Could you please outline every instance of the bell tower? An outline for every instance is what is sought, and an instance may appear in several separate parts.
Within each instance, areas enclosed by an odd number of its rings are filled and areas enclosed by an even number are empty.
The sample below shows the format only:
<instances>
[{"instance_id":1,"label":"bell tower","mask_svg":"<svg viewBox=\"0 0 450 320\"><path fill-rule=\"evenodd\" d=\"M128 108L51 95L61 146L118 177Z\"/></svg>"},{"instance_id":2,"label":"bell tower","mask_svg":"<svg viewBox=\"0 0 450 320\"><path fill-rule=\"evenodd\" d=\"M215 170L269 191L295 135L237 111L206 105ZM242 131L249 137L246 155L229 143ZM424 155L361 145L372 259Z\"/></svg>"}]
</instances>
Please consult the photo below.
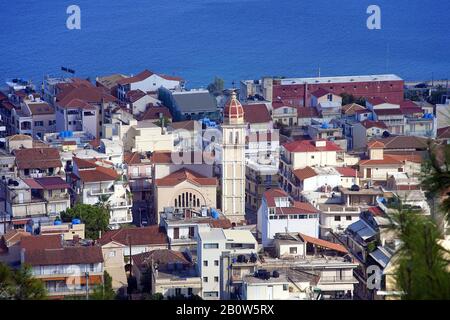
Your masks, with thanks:
<instances>
[{"instance_id":1,"label":"bell tower","mask_svg":"<svg viewBox=\"0 0 450 320\"><path fill-rule=\"evenodd\" d=\"M222 209L223 213L231 222L238 223L245 220L245 131L244 110L236 95L237 94L233 91L229 100L226 104L224 110L224 120L222 126Z\"/></svg>"}]
</instances>

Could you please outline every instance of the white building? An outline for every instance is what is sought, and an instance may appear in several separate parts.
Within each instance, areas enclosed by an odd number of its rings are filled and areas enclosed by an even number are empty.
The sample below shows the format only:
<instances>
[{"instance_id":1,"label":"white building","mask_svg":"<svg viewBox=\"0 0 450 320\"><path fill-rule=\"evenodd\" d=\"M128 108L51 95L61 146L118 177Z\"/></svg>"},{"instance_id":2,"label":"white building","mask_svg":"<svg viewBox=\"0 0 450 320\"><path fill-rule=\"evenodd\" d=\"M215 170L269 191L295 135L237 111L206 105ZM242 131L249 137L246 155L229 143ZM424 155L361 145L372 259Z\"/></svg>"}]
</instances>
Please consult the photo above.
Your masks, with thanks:
<instances>
[{"instance_id":1,"label":"white building","mask_svg":"<svg viewBox=\"0 0 450 320\"><path fill-rule=\"evenodd\" d=\"M264 193L261 207L259 209L257 215L258 220L257 224L257 228L261 235L263 247L268 247L273 245L273 241L277 233L301 233L313 237L318 238L319 234L319 211L310 204L304 202L292 201L289 197L287 193L280 189L270 189Z\"/></svg>"},{"instance_id":2,"label":"white building","mask_svg":"<svg viewBox=\"0 0 450 320\"><path fill-rule=\"evenodd\" d=\"M118 81L118 86L117 90L118 96L121 100L125 100L128 92L134 90L140 90L146 93L149 92L154 92L163 87L169 90L180 90L184 85L183 79L176 77L159 74L154 73L148 70L145 70L140 73L134 76L122 79Z\"/></svg>"},{"instance_id":3,"label":"white building","mask_svg":"<svg viewBox=\"0 0 450 320\"><path fill-rule=\"evenodd\" d=\"M202 292L201 297L204 299L220 299L227 296L227 287L230 284L228 278L224 276L228 271L230 266L225 264L226 259L223 258L227 255L242 255L257 254L258 243L249 230L227 230L216 228L212 228L208 230L199 230L198 237L197 254L199 274L202 276Z\"/></svg>"},{"instance_id":4,"label":"white building","mask_svg":"<svg viewBox=\"0 0 450 320\"><path fill-rule=\"evenodd\" d=\"M75 197L80 203L94 205L103 202L108 205L110 212L110 226L114 228L118 228L120 224L129 223L133 221L131 212L132 204L132 199L129 186L113 168L103 161L99 161L75 158L73 160L73 172L70 177L75 193Z\"/></svg>"}]
</instances>

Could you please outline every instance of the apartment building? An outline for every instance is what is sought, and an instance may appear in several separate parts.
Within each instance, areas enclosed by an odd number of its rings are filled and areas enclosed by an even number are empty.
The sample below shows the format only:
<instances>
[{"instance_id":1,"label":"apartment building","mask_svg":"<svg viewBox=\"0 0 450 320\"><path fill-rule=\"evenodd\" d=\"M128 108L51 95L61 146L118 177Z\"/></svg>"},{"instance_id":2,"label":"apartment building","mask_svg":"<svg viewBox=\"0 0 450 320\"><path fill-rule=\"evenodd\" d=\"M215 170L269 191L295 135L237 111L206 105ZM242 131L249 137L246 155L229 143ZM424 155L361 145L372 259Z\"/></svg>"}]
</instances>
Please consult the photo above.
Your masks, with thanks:
<instances>
[{"instance_id":1,"label":"apartment building","mask_svg":"<svg viewBox=\"0 0 450 320\"><path fill-rule=\"evenodd\" d=\"M267 190L264 194L261 206L258 210L257 215L257 228L258 232L261 236L263 246L268 247L272 246L277 233L292 232L302 233L317 238L319 234L319 219L320 212L313 206L307 202L292 201L286 192L278 188Z\"/></svg>"},{"instance_id":2,"label":"apartment building","mask_svg":"<svg viewBox=\"0 0 450 320\"><path fill-rule=\"evenodd\" d=\"M59 235L52 236L47 235L45 236L37 236L25 238L21 241L22 254L21 263L26 264L31 266L31 272L34 277L44 282L45 288L51 299L62 299L66 296L86 295L93 292L95 287L103 284L103 277L104 267L101 247L97 246L64 246Z\"/></svg>"},{"instance_id":3,"label":"apartment building","mask_svg":"<svg viewBox=\"0 0 450 320\"><path fill-rule=\"evenodd\" d=\"M202 281L202 288L201 297L204 299L213 300L226 299L239 290L235 288L241 285L238 280L242 278L245 274L249 274L253 272L256 261L252 259L247 267L248 260L242 267L237 260L237 256L256 256L258 249L257 242L249 230L225 230L218 228L212 228L208 230L200 230L198 234L197 257L197 265ZM238 278L233 281L232 275L234 275Z\"/></svg>"},{"instance_id":4,"label":"apartment building","mask_svg":"<svg viewBox=\"0 0 450 320\"><path fill-rule=\"evenodd\" d=\"M110 226L118 229L120 224L132 223L133 219L131 211L133 201L128 183L124 180L122 176L117 173L111 164L109 165L102 161L97 161L93 159L87 159L73 158L73 171L68 177L74 192L74 201L80 201L81 203L93 205L99 203L107 203L110 213Z\"/></svg>"}]
</instances>

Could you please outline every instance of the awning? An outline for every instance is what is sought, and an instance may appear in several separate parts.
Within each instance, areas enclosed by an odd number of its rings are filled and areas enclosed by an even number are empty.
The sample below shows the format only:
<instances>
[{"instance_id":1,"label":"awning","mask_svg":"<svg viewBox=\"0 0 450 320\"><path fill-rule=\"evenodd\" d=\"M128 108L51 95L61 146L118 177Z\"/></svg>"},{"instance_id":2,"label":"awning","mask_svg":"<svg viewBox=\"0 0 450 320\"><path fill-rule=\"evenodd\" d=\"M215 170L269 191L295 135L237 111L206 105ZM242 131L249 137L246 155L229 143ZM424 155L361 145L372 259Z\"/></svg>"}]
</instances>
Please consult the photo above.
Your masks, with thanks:
<instances>
[{"instance_id":1,"label":"awning","mask_svg":"<svg viewBox=\"0 0 450 320\"><path fill-rule=\"evenodd\" d=\"M368 225L362 220L359 220L349 225L348 229L359 235L363 240L366 240L376 235L376 232Z\"/></svg>"},{"instance_id":2,"label":"awning","mask_svg":"<svg viewBox=\"0 0 450 320\"><path fill-rule=\"evenodd\" d=\"M391 257L385 250L380 247L378 247L378 248L369 254L382 268L385 268L389 262L391 258Z\"/></svg>"}]
</instances>

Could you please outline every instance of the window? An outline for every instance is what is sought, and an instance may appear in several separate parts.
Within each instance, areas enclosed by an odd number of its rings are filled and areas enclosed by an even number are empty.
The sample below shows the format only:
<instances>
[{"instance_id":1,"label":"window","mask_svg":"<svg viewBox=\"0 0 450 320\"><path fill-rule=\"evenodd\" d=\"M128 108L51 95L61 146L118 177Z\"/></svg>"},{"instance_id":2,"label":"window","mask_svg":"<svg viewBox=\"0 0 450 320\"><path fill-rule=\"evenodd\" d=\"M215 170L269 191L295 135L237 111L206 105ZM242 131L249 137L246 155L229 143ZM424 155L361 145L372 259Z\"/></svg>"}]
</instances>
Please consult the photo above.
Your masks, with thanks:
<instances>
[{"instance_id":1,"label":"window","mask_svg":"<svg viewBox=\"0 0 450 320\"><path fill-rule=\"evenodd\" d=\"M34 126L39 127L40 127L44 126L44 122L42 121L35 121L34 124Z\"/></svg>"},{"instance_id":2,"label":"window","mask_svg":"<svg viewBox=\"0 0 450 320\"><path fill-rule=\"evenodd\" d=\"M206 267L208 266L208 261L206 260L203 261L203 266Z\"/></svg>"},{"instance_id":3,"label":"window","mask_svg":"<svg viewBox=\"0 0 450 320\"><path fill-rule=\"evenodd\" d=\"M219 282L219 277L217 276L214 277L214 282Z\"/></svg>"},{"instance_id":4,"label":"window","mask_svg":"<svg viewBox=\"0 0 450 320\"><path fill-rule=\"evenodd\" d=\"M334 221L341 221L341 216L335 216L334 219Z\"/></svg>"},{"instance_id":5,"label":"window","mask_svg":"<svg viewBox=\"0 0 450 320\"><path fill-rule=\"evenodd\" d=\"M93 272L95 268L95 264L91 263L90 266L90 271Z\"/></svg>"},{"instance_id":6,"label":"window","mask_svg":"<svg viewBox=\"0 0 450 320\"><path fill-rule=\"evenodd\" d=\"M289 250L290 254L297 254L297 247L290 247Z\"/></svg>"},{"instance_id":7,"label":"window","mask_svg":"<svg viewBox=\"0 0 450 320\"><path fill-rule=\"evenodd\" d=\"M287 284L283 284L283 291L288 291L289 289L289 285Z\"/></svg>"},{"instance_id":8,"label":"window","mask_svg":"<svg viewBox=\"0 0 450 320\"><path fill-rule=\"evenodd\" d=\"M203 282L206 282L204 283L208 282L208 277L203 277Z\"/></svg>"},{"instance_id":9,"label":"window","mask_svg":"<svg viewBox=\"0 0 450 320\"><path fill-rule=\"evenodd\" d=\"M214 260L214 264L215 266L219 266L219 260Z\"/></svg>"},{"instance_id":10,"label":"window","mask_svg":"<svg viewBox=\"0 0 450 320\"><path fill-rule=\"evenodd\" d=\"M109 253L109 257L115 257L116 255L116 251L110 251Z\"/></svg>"},{"instance_id":11,"label":"window","mask_svg":"<svg viewBox=\"0 0 450 320\"><path fill-rule=\"evenodd\" d=\"M316 157L313 155L312 154L311 159L314 159Z\"/></svg>"},{"instance_id":12,"label":"window","mask_svg":"<svg viewBox=\"0 0 450 320\"><path fill-rule=\"evenodd\" d=\"M180 296L181 294L181 288L175 288L175 296Z\"/></svg>"},{"instance_id":13,"label":"window","mask_svg":"<svg viewBox=\"0 0 450 320\"><path fill-rule=\"evenodd\" d=\"M193 289L192 288L188 288L188 296L191 296L193 293Z\"/></svg>"},{"instance_id":14,"label":"window","mask_svg":"<svg viewBox=\"0 0 450 320\"><path fill-rule=\"evenodd\" d=\"M204 249L218 249L219 247L218 243L205 243L203 246Z\"/></svg>"},{"instance_id":15,"label":"window","mask_svg":"<svg viewBox=\"0 0 450 320\"><path fill-rule=\"evenodd\" d=\"M353 218L349 215L347 215L346 218L347 221L351 221L352 219Z\"/></svg>"}]
</instances>

